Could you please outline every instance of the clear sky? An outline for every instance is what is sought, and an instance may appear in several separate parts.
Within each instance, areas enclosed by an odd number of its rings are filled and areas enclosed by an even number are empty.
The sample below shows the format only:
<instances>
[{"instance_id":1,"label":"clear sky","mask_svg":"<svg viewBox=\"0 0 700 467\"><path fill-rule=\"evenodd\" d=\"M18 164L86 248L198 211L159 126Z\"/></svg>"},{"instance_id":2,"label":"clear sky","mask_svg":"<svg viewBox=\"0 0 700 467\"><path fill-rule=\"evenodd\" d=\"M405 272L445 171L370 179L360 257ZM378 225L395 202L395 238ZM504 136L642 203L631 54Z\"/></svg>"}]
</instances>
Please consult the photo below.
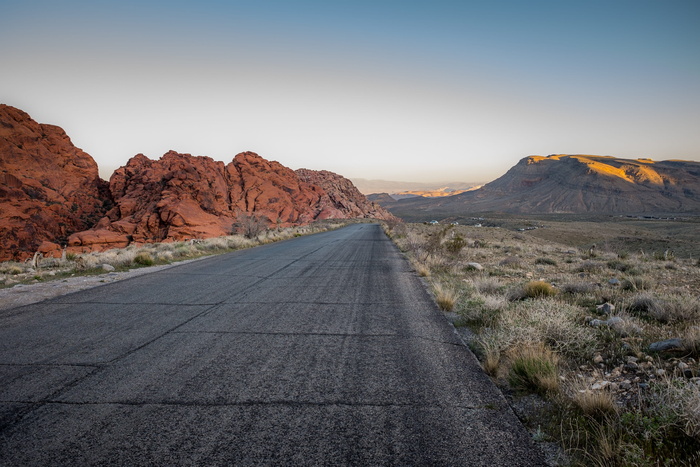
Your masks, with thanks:
<instances>
[{"instance_id":1,"label":"clear sky","mask_svg":"<svg viewBox=\"0 0 700 467\"><path fill-rule=\"evenodd\" d=\"M23 109L39 122L61 125L76 144L95 158L106 176L138 152L156 160L169 149L229 162L237 152L249 150L293 168L327 169L354 178L419 181L487 181L501 175L521 158L532 154L579 153L635 158L700 160L700 0L411 1L407 0L195 1L12 1L0 0L0 102Z\"/></svg>"}]
</instances>

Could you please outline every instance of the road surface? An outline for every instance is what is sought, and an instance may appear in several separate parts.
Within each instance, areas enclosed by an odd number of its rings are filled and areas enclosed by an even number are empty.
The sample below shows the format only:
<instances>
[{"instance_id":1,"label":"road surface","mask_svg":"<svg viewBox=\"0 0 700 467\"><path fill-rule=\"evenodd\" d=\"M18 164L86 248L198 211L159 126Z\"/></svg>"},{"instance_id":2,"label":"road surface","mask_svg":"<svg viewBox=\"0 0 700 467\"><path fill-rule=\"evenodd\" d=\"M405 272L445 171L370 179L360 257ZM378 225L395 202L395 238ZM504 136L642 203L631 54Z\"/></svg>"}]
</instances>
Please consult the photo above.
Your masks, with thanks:
<instances>
[{"instance_id":1,"label":"road surface","mask_svg":"<svg viewBox=\"0 0 700 467\"><path fill-rule=\"evenodd\" d=\"M500 394L432 302L417 276L377 225L361 224L338 230L218 256L34 304L0 312L0 465L528 465L542 465L541 455Z\"/></svg>"}]
</instances>

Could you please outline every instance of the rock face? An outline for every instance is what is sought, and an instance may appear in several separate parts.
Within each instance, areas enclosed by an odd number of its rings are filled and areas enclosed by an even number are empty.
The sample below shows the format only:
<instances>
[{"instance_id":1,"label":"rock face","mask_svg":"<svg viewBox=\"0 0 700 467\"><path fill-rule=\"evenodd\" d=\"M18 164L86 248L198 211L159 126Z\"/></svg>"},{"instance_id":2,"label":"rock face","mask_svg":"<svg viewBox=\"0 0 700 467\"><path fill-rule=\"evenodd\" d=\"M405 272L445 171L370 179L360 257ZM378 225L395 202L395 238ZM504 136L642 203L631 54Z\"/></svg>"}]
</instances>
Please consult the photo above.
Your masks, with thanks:
<instances>
[{"instance_id":1,"label":"rock face","mask_svg":"<svg viewBox=\"0 0 700 467\"><path fill-rule=\"evenodd\" d=\"M56 126L38 123L23 111L0 103L0 241L2 245L0 260L23 260L39 250L45 253L60 251L60 247L71 233L91 227L104 213L111 203L106 183L99 178L97 165L91 156L74 146L64 131Z\"/></svg>"},{"instance_id":2,"label":"rock face","mask_svg":"<svg viewBox=\"0 0 700 467\"><path fill-rule=\"evenodd\" d=\"M671 160L655 162L649 159L623 159L605 156L567 155L552 155L547 157L531 156L523 159L503 176L477 190L441 199L424 199L402 200L391 211L399 215L413 210L447 215L493 211L516 213L619 213L638 214L661 213L700 213L700 162Z\"/></svg>"},{"instance_id":3,"label":"rock face","mask_svg":"<svg viewBox=\"0 0 700 467\"><path fill-rule=\"evenodd\" d=\"M300 179L308 184L321 187L327 196L322 196L319 203L321 210L318 216L323 219L328 218L348 217L355 218L371 218L394 221L399 220L377 204L367 199L354 185L350 180L332 172L326 171L315 171L307 169L297 169L296 173Z\"/></svg>"},{"instance_id":4,"label":"rock face","mask_svg":"<svg viewBox=\"0 0 700 467\"><path fill-rule=\"evenodd\" d=\"M135 156L113 174L109 186L115 205L92 229L74 234L69 238L70 247L81 249L101 249L124 246L132 242L152 242L211 237L230 234L240 216L254 214L272 226L283 226L305 224L318 219L368 217L383 219L394 218L391 214L366 200L347 179L328 172L301 171L301 175L275 161L268 161L251 151L238 154L231 163L225 165L210 158L178 153L171 151L155 162L142 155ZM325 190L325 186L334 187L330 193Z\"/></svg>"}]
</instances>

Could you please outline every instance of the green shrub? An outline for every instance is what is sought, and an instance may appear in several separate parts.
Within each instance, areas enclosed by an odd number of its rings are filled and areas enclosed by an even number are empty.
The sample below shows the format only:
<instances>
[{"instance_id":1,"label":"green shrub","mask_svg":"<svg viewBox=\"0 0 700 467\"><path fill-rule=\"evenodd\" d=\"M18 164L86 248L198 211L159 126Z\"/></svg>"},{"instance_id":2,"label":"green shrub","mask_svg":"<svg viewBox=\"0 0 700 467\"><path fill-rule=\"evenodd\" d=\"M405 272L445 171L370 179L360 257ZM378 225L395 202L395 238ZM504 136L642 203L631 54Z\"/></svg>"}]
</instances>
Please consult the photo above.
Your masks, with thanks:
<instances>
[{"instance_id":1,"label":"green shrub","mask_svg":"<svg viewBox=\"0 0 700 467\"><path fill-rule=\"evenodd\" d=\"M150 266L154 264L154 260L150 253L146 252L142 252L137 255L136 255L134 259L134 263L143 266Z\"/></svg>"},{"instance_id":2,"label":"green shrub","mask_svg":"<svg viewBox=\"0 0 700 467\"><path fill-rule=\"evenodd\" d=\"M552 296L556 294L556 289L550 284L546 282L542 281L531 281L523 286L523 291L526 298L539 298L548 297Z\"/></svg>"},{"instance_id":3,"label":"green shrub","mask_svg":"<svg viewBox=\"0 0 700 467\"><path fill-rule=\"evenodd\" d=\"M641 277L632 277L622 281L620 287L623 290L631 291L646 290L650 288L650 283L645 279Z\"/></svg>"},{"instance_id":4,"label":"green shrub","mask_svg":"<svg viewBox=\"0 0 700 467\"><path fill-rule=\"evenodd\" d=\"M554 260L550 258L545 257L541 257L536 259L535 264L556 266L558 263Z\"/></svg>"},{"instance_id":5,"label":"green shrub","mask_svg":"<svg viewBox=\"0 0 700 467\"><path fill-rule=\"evenodd\" d=\"M458 254L467 244L466 240L461 236L461 235L457 234L450 239L446 241L444 244L445 249L450 253L454 254Z\"/></svg>"},{"instance_id":6,"label":"green shrub","mask_svg":"<svg viewBox=\"0 0 700 467\"><path fill-rule=\"evenodd\" d=\"M511 362L509 371L508 380L512 387L523 390L529 390L541 393L549 393L558 391L560 382L559 377L559 360L556 354L551 351L541 344L536 344L517 347L510 352Z\"/></svg>"}]
</instances>

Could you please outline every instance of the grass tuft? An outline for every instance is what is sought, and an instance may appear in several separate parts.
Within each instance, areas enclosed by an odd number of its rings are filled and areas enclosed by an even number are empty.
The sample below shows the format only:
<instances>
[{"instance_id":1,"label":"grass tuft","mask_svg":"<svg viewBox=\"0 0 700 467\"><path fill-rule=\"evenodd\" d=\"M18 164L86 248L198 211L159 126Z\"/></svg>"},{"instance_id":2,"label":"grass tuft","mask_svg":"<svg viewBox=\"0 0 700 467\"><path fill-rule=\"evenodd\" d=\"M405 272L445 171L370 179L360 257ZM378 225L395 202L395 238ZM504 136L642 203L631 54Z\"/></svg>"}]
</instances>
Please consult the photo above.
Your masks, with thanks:
<instances>
[{"instance_id":1,"label":"grass tuft","mask_svg":"<svg viewBox=\"0 0 700 467\"><path fill-rule=\"evenodd\" d=\"M444 311L452 311L454 308L459 296L458 292L454 288L441 284L443 283L435 282L434 281L433 286L436 301L440 309Z\"/></svg>"},{"instance_id":2,"label":"grass tuft","mask_svg":"<svg viewBox=\"0 0 700 467\"><path fill-rule=\"evenodd\" d=\"M509 351L510 361L510 367L508 377L509 383L515 388L523 390L531 390L540 393L553 393L558 391L560 387L559 372L559 358L555 353L545 347L542 343L529 345L517 346Z\"/></svg>"}]
</instances>

